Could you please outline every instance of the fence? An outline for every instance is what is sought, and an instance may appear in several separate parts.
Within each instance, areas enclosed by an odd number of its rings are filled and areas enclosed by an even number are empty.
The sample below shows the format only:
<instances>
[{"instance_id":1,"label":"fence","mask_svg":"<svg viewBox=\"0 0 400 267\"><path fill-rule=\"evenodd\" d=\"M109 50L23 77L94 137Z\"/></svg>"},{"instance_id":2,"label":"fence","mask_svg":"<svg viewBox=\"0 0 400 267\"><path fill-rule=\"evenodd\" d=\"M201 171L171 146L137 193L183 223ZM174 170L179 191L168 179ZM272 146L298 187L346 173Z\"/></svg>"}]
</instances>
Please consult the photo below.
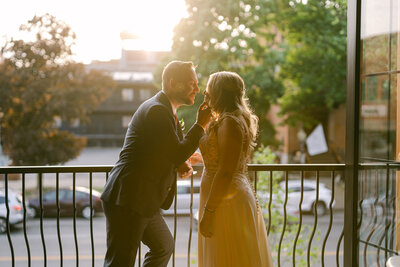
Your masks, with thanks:
<instances>
[{"instance_id":1,"label":"fence","mask_svg":"<svg viewBox=\"0 0 400 267\"><path fill-rule=\"evenodd\" d=\"M342 210L335 211L335 204L339 201L335 197L339 180L344 180L343 174L346 167L342 164L293 164L285 165L273 164L269 165L249 165L249 176L252 181L263 211L274 261L277 266L343 266L342 260L343 256L342 242L344 234ZM75 254L72 258L77 266L82 263L77 228L78 217L83 211L78 200L78 192L81 186L101 190L99 183L103 185L112 166L51 167L1 167L0 172L4 179L4 196L9 199L9 184L19 184L21 193L21 207L20 212L23 228L25 256L17 255L14 246L10 220L13 213L18 212L6 201L5 227L8 246L9 256L2 254L0 260L16 267L16 262L23 262L25 266L33 266L32 260L40 260L43 266L48 266L48 261L56 259L62 267L67 259L64 253L65 243L73 243ZM360 209L360 257L364 258L364 267L371 263L371 248L375 248L374 261L383 262L392 255L396 254L393 235L395 219L393 210L394 206L394 191L389 191L394 175L384 176L391 178L385 180L384 194L385 198L376 197L371 201L374 192L366 187L367 181L381 189L381 183L375 183L376 179L372 174L383 167L387 169L388 165L376 164L363 167L364 171L360 172L361 192L359 197ZM48 255L48 247L54 248L55 244L47 244L44 217L46 211L43 198L50 187L55 189L55 217L57 236L58 255ZM88 204L90 208L87 214L89 226L88 240L90 244L90 256L85 258L92 266L101 265L101 254L96 254L96 244L105 241L96 239L96 235L106 231L93 226L93 215L91 211L95 209L96 199L92 190L87 190L89 197ZM29 237L30 210L26 202L32 190L27 188L27 184L32 185L33 181L37 181L37 191L39 202L37 225L40 231L40 238L33 241ZM72 235L63 236L60 229L63 204L60 200L60 192L67 184L72 191ZM194 233L193 186L191 190L189 232L187 243L186 266L195 265L195 256L191 251L193 245ZM176 210L177 201L175 201L175 211L173 233L175 240L178 232ZM20 179L14 182L9 178L14 174L20 174ZM171 262L172 266L176 265L176 253L174 252ZM203 166L194 166L196 171L201 172ZM378 211L382 201L385 207ZM142 257L138 257L140 266ZM8 247L2 242L1 247ZM37 253L40 246L42 253ZM191 185L195 179L192 175ZM31 253L34 247L35 254ZM381 253L386 254L382 258ZM19 245L18 250L22 249Z\"/></svg>"}]
</instances>

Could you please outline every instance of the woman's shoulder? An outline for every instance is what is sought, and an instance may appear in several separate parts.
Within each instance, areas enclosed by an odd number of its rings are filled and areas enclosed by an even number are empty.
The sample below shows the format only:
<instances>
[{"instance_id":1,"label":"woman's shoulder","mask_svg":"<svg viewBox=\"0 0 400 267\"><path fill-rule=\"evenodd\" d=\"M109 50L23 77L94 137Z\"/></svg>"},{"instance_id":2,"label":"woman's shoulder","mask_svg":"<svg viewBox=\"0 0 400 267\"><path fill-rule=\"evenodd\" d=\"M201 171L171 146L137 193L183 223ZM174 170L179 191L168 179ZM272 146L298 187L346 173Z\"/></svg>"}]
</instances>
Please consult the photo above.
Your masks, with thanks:
<instances>
[{"instance_id":1,"label":"woman's shoulder","mask_svg":"<svg viewBox=\"0 0 400 267\"><path fill-rule=\"evenodd\" d=\"M226 124L226 122L229 126L230 127L239 126L242 130L244 126L244 123L243 116L240 110L234 110L236 111L229 112L225 112L221 114L218 120L219 124Z\"/></svg>"}]
</instances>

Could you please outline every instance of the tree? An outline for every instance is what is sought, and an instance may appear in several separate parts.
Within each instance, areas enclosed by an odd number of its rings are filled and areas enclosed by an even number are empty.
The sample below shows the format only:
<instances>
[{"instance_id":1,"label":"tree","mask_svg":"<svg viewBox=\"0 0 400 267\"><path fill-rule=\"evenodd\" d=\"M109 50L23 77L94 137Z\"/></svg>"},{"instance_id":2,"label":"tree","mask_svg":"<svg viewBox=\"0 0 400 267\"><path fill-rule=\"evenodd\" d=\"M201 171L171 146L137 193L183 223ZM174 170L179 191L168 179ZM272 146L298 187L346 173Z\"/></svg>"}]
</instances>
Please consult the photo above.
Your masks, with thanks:
<instances>
[{"instance_id":1,"label":"tree","mask_svg":"<svg viewBox=\"0 0 400 267\"><path fill-rule=\"evenodd\" d=\"M201 87L205 87L206 81L211 73L223 70L228 70L237 72L244 78L247 89L247 94L254 109L260 120L260 141L265 144L278 146L278 142L274 139L275 133L273 125L266 119L266 115L272 102L276 101L283 93L283 86L278 77L278 66L283 62L285 50L280 45L278 33L270 22L270 10L267 0L222 0L218 1L210 0L186 0L188 17L182 19L174 30L172 52L168 59L191 60L196 64ZM195 112L202 101L202 97L198 97L194 106L182 108L179 115L184 117L188 125L194 122ZM154 77L161 77L160 69Z\"/></svg>"},{"instance_id":2,"label":"tree","mask_svg":"<svg viewBox=\"0 0 400 267\"><path fill-rule=\"evenodd\" d=\"M74 43L75 35L68 25L49 14L41 16L36 16L25 25L21 25L20 30L25 39L10 39L1 50L0 73L0 110L3 114L0 125L4 149L11 159L14 165L42 165L63 163L77 156L85 145L85 139L68 132L59 130L55 125L55 119L59 117L62 121L71 122L77 119L83 122L88 120L87 114L96 108L100 102L104 100L109 90L114 86L111 78L95 71L87 73L83 65L76 63L71 59L72 53L71 48Z\"/></svg>"},{"instance_id":3,"label":"tree","mask_svg":"<svg viewBox=\"0 0 400 267\"><path fill-rule=\"evenodd\" d=\"M282 66L281 77L284 81L286 88L284 96L280 99L281 107L281 113L286 115L286 123L293 126L301 124L307 129L311 129L321 122L326 122L329 111L344 103L346 98L346 34L347 6L345 0L294 1L284 0L276 0L273 20L287 43L287 52L285 62Z\"/></svg>"}]
</instances>

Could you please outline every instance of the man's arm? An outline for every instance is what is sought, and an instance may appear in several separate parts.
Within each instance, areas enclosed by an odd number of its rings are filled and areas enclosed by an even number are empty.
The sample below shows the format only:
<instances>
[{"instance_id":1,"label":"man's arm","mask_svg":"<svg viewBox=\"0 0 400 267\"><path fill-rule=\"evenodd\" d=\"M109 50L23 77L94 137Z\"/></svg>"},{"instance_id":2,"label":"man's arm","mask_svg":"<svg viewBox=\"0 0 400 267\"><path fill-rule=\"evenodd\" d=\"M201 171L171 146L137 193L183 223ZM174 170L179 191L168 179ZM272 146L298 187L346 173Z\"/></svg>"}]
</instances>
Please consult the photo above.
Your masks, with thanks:
<instances>
[{"instance_id":1,"label":"man's arm","mask_svg":"<svg viewBox=\"0 0 400 267\"><path fill-rule=\"evenodd\" d=\"M176 133L175 128L174 121L166 107L159 105L150 108L146 120L148 122L146 129L151 137L152 143L154 140L154 146L160 148L159 151L160 151L177 166L184 162L194 153L197 148L199 140L205 132L199 124L195 124L184 137L181 141Z\"/></svg>"}]
</instances>

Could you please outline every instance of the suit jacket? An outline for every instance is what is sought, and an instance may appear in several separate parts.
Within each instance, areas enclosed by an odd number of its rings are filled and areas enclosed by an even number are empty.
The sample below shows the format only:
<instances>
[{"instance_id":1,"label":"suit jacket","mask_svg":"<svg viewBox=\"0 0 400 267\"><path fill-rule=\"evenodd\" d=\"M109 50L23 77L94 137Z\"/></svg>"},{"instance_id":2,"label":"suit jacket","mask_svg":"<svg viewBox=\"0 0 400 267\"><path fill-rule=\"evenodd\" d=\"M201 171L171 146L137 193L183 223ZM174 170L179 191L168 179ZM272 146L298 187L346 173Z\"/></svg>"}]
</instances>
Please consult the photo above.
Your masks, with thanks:
<instances>
[{"instance_id":1,"label":"suit jacket","mask_svg":"<svg viewBox=\"0 0 400 267\"><path fill-rule=\"evenodd\" d=\"M119 159L111 171L101 196L102 201L112 204L126 206L144 216L151 216L161 208L167 209L171 206L176 188L176 168L190 157L195 151L204 132L202 127L195 124L184 137L180 138L176 122L170 102L166 95L161 91L141 105L133 116L128 128L125 138L123 147L119 155Z\"/></svg>"}]
</instances>

